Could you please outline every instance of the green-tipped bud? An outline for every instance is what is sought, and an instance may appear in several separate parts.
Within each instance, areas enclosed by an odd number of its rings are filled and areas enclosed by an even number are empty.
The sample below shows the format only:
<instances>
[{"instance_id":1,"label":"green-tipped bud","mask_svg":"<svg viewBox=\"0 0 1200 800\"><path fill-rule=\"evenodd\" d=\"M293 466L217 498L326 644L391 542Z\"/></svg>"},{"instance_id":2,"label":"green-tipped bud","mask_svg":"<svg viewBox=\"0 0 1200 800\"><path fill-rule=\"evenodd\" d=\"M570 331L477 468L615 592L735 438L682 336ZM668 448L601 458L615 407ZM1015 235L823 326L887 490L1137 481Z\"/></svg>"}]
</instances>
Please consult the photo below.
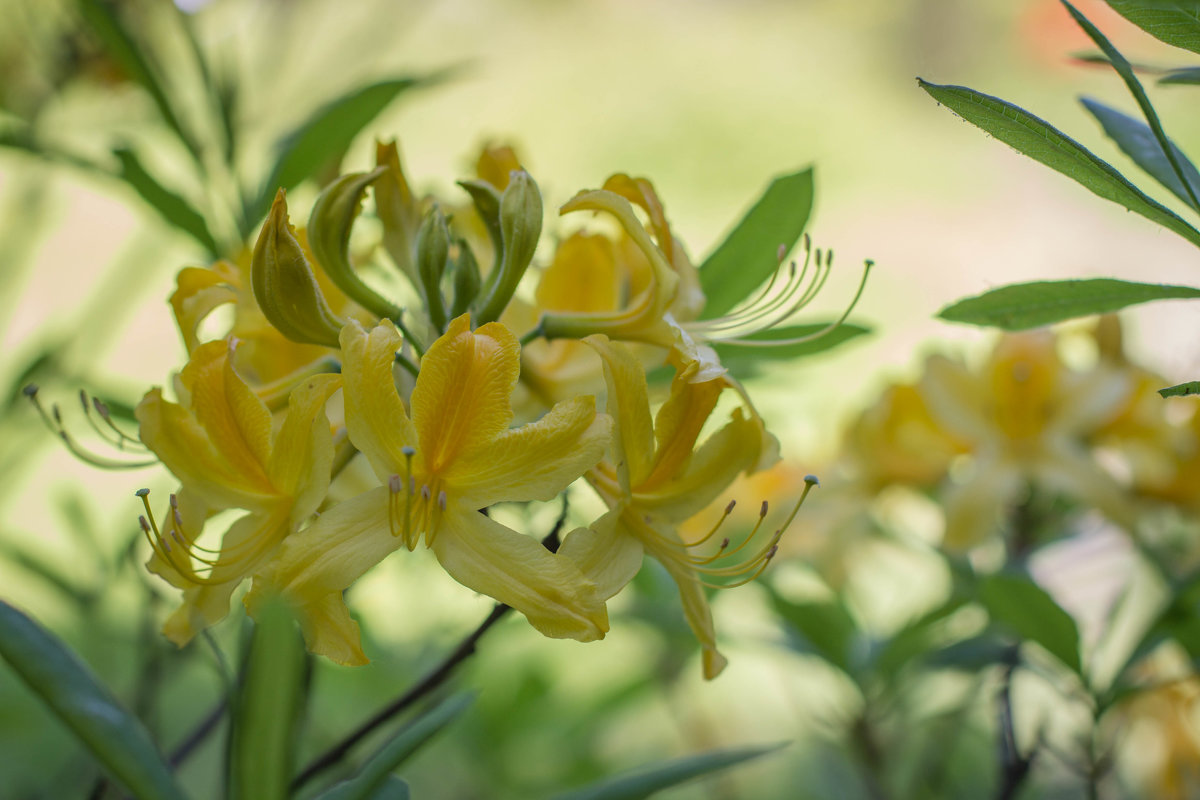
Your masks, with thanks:
<instances>
[{"instance_id":1,"label":"green-tipped bud","mask_svg":"<svg viewBox=\"0 0 1200 800\"><path fill-rule=\"evenodd\" d=\"M368 173L353 173L342 176L330 184L319 196L312 210L307 231L310 248L317 261L332 281L349 297L380 318L396 318L401 313L399 309L368 286L358 276L349 259L349 240L352 227L361 209L361 205L366 189L386 172L383 167Z\"/></svg>"},{"instance_id":2,"label":"green-tipped bud","mask_svg":"<svg viewBox=\"0 0 1200 800\"><path fill-rule=\"evenodd\" d=\"M436 204L425 216L417 236L417 264L420 283L431 324L440 332L445 330L447 320L444 300L441 291L441 283L449 253L449 233L445 217Z\"/></svg>"},{"instance_id":3,"label":"green-tipped bud","mask_svg":"<svg viewBox=\"0 0 1200 800\"><path fill-rule=\"evenodd\" d=\"M510 300L533 257L540 236L543 219L543 207L540 192L534 180L523 169L512 172L509 184L501 198L500 219L503 244L503 258L488 277L483 303L478 315L477 324L483 324L498 319Z\"/></svg>"},{"instance_id":4,"label":"green-tipped bud","mask_svg":"<svg viewBox=\"0 0 1200 800\"><path fill-rule=\"evenodd\" d=\"M461 187L468 192L478 213L486 228L493 245L495 255L493 265L498 265L502 262L504 247L500 219L501 193L490 183L483 180L458 181Z\"/></svg>"},{"instance_id":5,"label":"green-tipped bud","mask_svg":"<svg viewBox=\"0 0 1200 800\"><path fill-rule=\"evenodd\" d=\"M468 243L461 238L458 242L458 256L453 272L454 296L450 317L455 318L467 311L478 294L482 284L482 279L478 264Z\"/></svg>"},{"instance_id":6,"label":"green-tipped bud","mask_svg":"<svg viewBox=\"0 0 1200 800\"><path fill-rule=\"evenodd\" d=\"M415 287L418 281L414 256L416 235L421 221L419 205L412 193L402 169L396 141L387 143L376 142L376 165L385 170L373 187L377 214L383 226L383 246L399 269L406 274Z\"/></svg>"},{"instance_id":7,"label":"green-tipped bud","mask_svg":"<svg viewBox=\"0 0 1200 800\"><path fill-rule=\"evenodd\" d=\"M254 248L251 267L251 282L254 295L267 320L289 340L337 348L339 333L344 323L330 309L288 218L284 191L280 189Z\"/></svg>"}]
</instances>

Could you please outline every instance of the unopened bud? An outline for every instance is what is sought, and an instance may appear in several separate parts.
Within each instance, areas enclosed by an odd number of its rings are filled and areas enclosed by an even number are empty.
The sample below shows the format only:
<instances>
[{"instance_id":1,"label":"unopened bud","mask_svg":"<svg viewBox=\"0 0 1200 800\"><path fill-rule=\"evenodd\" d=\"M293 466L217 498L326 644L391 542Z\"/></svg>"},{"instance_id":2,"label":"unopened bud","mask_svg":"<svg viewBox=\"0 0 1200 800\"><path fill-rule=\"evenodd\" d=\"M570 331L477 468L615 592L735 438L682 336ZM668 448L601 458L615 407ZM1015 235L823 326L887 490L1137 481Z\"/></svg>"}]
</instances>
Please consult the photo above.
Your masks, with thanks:
<instances>
[{"instance_id":1,"label":"unopened bud","mask_svg":"<svg viewBox=\"0 0 1200 800\"><path fill-rule=\"evenodd\" d=\"M496 320L507 306L521 279L532 260L541 233L543 218L543 207L540 192L534 180L522 170L512 172L509 184L501 198L500 221L504 248L502 260L489 276L482 306L477 317L477 325Z\"/></svg>"},{"instance_id":2,"label":"unopened bud","mask_svg":"<svg viewBox=\"0 0 1200 800\"><path fill-rule=\"evenodd\" d=\"M251 267L251 285L256 300L270 324L291 341L337 347L339 332L344 323L330 309L288 218L285 193L280 189L254 248Z\"/></svg>"},{"instance_id":3,"label":"unopened bud","mask_svg":"<svg viewBox=\"0 0 1200 800\"><path fill-rule=\"evenodd\" d=\"M386 143L376 142L376 165L385 170L373 185L376 211L383 228L382 244L398 268L407 275L415 286L418 282L414 258L417 231L420 224L419 204L414 197L402 169L396 141Z\"/></svg>"},{"instance_id":4,"label":"unopened bud","mask_svg":"<svg viewBox=\"0 0 1200 800\"><path fill-rule=\"evenodd\" d=\"M476 210L484 224L493 245L494 254L493 267L500 264L503 258L504 246L500 220L501 194L494 186L483 180L459 181L459 185L470 195Z\"/></svg>"},{"instance_id":5,"label":"unopened bud","mask_svg":"<svg viewBox=\"0 0 1200 800\"><path fill-rule=\"evenodd\" d=\"M466 312L478 294L482 284L482 279L478 264L471 249L466 241L460 239L458 243L458 257L455 264L453 276L454 288L453 302L450 317L454 318Z\"/></svg>"},{"instance_id":6,"label":"unopened bud","mask_svg":"<svg viewBox=\"0 0 1200 800\"><path fill-rule=\"evenodd\" d=\"M349 240L353 224L359 214L366 189L386 172L386 168L379 168L369 173L351 173L338 178L323 191L313 206L307 231L309 244L317 261L329 277L345 294L375 315L382 318L395 318L400 314L399 309L368 286L359 277L349 260Z\"/></svg>"},{"instance_id":7,"label":"unopened bud","mask_svg":"<svg viewBox=\"0 0 1200 800\"><path fill-rule=\"evenodd\" d=\"M445 217L436 204L425 216L417 236L417 266L421 289L424 297L431 324L440 332L445 330L447 320L444 300L441 291L441 283L449 253L449 234Z\"/></svg>"}]
</instances>

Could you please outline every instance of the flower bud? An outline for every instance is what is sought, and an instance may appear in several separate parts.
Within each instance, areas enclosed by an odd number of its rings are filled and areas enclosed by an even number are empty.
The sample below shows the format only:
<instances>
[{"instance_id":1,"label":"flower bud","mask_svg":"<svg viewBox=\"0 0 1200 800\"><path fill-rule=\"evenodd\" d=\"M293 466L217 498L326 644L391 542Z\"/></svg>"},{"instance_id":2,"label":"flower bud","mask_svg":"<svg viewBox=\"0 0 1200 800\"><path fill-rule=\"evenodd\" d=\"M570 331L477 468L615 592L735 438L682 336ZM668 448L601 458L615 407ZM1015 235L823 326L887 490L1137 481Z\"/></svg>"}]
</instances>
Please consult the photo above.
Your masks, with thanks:
<instances>
[{"instance_id":1,"label":"flower bud","mask_svg":"<svg viewBox=\"0 0 1200 800\"><path fill-rule=\"evenodd\" d=\"M461 239L458 242L458 256L453 273L454 291L454 297L450 315L453 319L466 312L478 294L482 283L481 273L470 247L465 240Z\"/></svg>"},{"instance_id":2,"label":"flower bud","mask_svg":"<svg viewBox=\"0 0 1200 800\"><path fill-rule=\"evenodd\" d=\"M476 210L484 224L494 248L494 265L498 265L502 262L504 248L500 220L500 214L501 194L490 183L480 180L460 181L457 184L469 193L471 197Z\"/></svg>"},{"instance_id":3,"label":"flower bud","mask_svg":"<svg viewBox=\"0 0 1200 800\"><path fill-rule=\"evenodd\" d=\"M449 234L445 217L436 204L425 216L417 236L417 264L419 280L431 324L441 333L445 330L447 319L444 301L441 291L441 283L449 253Z\"/></svg>"},{"instance_id":4,"label":"flower bud","mask_svg":"<svg viewBox=\"0 0 1200 800\"><path fill-rule=\"evenodd\" d=\"M381 167L369 173L353 173L342 176L330 184L319 196L312 209L307 230L309 243L314 256L331 280L349 297L379 318L395 318L401 313L395 305L380 295L360 279L350 262L349 255L349 240L352 226L361 209L361 203L367 187L380 178L387 170Z\"/></svg>"},{"instance_id":5,"label":"flower bud","mask_svg":"<svg viewBox=\"0 0 1200 800\"><path fill-rule=\"evenodd\" d=\"M501 199L500 222L504 250L502 259L489 275L482 305L477 318L477 325L497 320L506 307L533 258L542 228L543 208L539 189L527 172L519 170L512 173L509 184Z\"/></svg>"},{"instance_id":6,"label":"flower bud","mask_svg":"<svg viewBox=\"0 0 1200 800\"><path fill-rule=\"evenodd\" d=\"M284 191L280 189L254 248L251 267L251 283L255 298L270 324L292 341L337 347L339 332L344 323L329 307L288 218Z\"/></svg>"},{"instance_id":7,"label":"flower bud","mask_svg":"<svg viewBox=\"0 0 1200 800\"><path fill-rule=\"evenodd\" d=\"M402 169L396 141L386 143L376 142L376 165L385 170L373 186L377 214L383 226L383 246L399 269L407 275L415 286L418 281L414 256L416 236L420 223L420 212L419 205L412 193Z\"/></svg>"}]
</instances>

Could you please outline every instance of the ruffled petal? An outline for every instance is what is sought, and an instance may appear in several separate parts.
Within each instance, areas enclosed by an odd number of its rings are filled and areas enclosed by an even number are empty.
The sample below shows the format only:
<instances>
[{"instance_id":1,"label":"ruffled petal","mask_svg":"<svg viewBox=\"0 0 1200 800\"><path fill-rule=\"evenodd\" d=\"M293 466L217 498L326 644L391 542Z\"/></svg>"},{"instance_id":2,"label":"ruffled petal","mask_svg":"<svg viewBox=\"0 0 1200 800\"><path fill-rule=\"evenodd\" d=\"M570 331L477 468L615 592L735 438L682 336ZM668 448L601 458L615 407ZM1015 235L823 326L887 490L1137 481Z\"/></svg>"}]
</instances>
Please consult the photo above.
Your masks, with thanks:
<instances>
[{"instance_id":1,"label":"ruffled petal","mask_svg":"<svg viewBox=\"0 0 1200 800\"><path fill-rule=\"evenodd\" d=\"M211 268L189 267L182 270L177 274L176 289L169 301L186 348L189 354L199 345L198 328L205 318L216 308L223 304L237 302L241 280L240 271L228 261L218 261Z\"/></svg>"},{"instance_id":2,"label":"ruffled petal","mask_svg":"<svg viewBox=\"0 0 1200 800\"><path fill-rule=\"evenodd\" d=\"M444 475L447 484L464 505L474 508L483 508L500 501L550 500L601 459L610 441L611 422L609 416L596 414L593 397L584 396L560 402L538 421L505 432L490 442L456 461Z\"/></svg>"},{"instance_id":3,"label":"ruffled petal","mask_svg":"<svg viewBox=\"0 0 1200 800\"><path fill-rule=\"evenodd\" d=\"M701 430L714 409L725 384L721 379L698 383L688 382L678 371L671 385L670 395L656 416L654 426L656 449L652 470L643 481L634 481L634 491L650 491L676 478L682 473L691 457Z\"/></svg>"},{"instance_id":4,"label":"ruffled petal","mask_svg":"<svg viewBox=\"0 0 1200 800\"><path fill-rule=\"evenodd\" d=\"M525 615L536 629L548 637L590 641L603 638L609 627L604 601L573 561L553 554L533 538L516 532L472 509L453 504L445 511L444 528L433 541L432 549L445 570L459 583L508 605Z\"/></svg>"},{"instance_id":5,"label":"ruffled petal","mask_svg":"<svg viewBox=\"0 0 1200 800\"><path fill-rule=\"evenodd\" d=\"M520 346L515 336L501 323L489 323L471 332L469 315L465 314L452 321L445 334L435 341L421 361L420 372L412 397L413 418L420 443L419 449L426 471L439 475L460 456L483 446L507 430L513 416L510 399L518 377Z\"/></svg>"},{"instance_id":6,"label":"ruffled petal","mask_svg":"<svg viewBox=\"0 0 1200 800\"><path fill-rule=\"evenodd\" d=\"M416 447L418 437L395 386L392 373L396 351L400 344L400 335L391 323L385 321L367 333L357 322L352 322L343 329L340 339L343 356L343 380L346 423L351 441L368 459L378 478L385 483L392 474L404 474L406 460L402 452L405 447Z\"/></svg>"}]
</instances>

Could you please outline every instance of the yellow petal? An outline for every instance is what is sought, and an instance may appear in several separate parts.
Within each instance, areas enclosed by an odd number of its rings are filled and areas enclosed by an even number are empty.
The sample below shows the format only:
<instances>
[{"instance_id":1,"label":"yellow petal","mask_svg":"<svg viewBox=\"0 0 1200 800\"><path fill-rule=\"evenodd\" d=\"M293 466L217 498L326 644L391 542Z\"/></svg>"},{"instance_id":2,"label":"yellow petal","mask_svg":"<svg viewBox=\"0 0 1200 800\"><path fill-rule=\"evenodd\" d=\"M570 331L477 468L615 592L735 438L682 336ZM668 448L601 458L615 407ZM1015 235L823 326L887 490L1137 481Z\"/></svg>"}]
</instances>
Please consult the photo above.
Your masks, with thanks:
<instances>
[{"instance_id":1,"label":"yellow petal","mask_svg":"<svg viewBox=\"0 0 1200 800\"><path fill-rule=\"evenodd\" d=\"M645 541L648 553L660 561L676 583L679 590L685 617L701 647L703 673L706 680L713 680L724 668L727 661L717 650L713 620L705 589L695 570L688 564L680 561L676 553L667 547L667 542L679 542L680 549L684 547L675 530L667 525L654 525L659 538ZM624 519L628 524L629 520L627 513Z\"/></svg>"},{"instance_id":2,"label":"yellow petal","mask_svg":"<svg viewBox=\"0 0 1200 800\"><path fill-rule=\"evenodd\" d=\"M431 547L445 570L461 584L511 606L526 616L534 627L546 636L590 641L602 638L609 628L604 600L571 560L551 553L535 539L516 532L472 509L452 503L445 513L444 528Z\"/></svg>"},{"instance_id":3,"label":"yellow petal","mask_svg":"<svg viewBox=\"0 0 1200 800\"><path fill-rule=\"evenodd\" d=\"M350 439L367 457L379 479L386 483L391 475L404 474L406 463L403 448L417 446L417 435L395 386L392 370L396 351L400 343L400 335L391 323L385 321L368 333L354 321L343 329L340 340L344 359L343 372L345 413Z\"/></svg>"},{"instance_id":4,"label":"yellow petal","mask_svg":"<svg viewBox=\"0 0 1200 800\"><path fill-rule=\"evenodd\" d=\"M634 500L639 508L650 510L672 521L681 522L701 511L732 483L741 472L752 472L759 458L759 433L754 422L745 418L742 409L735 409L733 419L720 430L711 435L691 457L683 471L666 481L645 484L634 489Z\"/></svg>"},{"instance_id":5,"label":"yellow petal","mask_svg":"<svg viewBox=\"0 0 1200 800\"><path fill-rule=\"evenodd\" d=\"M536 293L537 304L541 309L568 312L599 312L617 310L621 301L621 277L618 271L613 243L607 236L577 232L561 242L555 252L552 263L541 276Z\"/></svg>"},{"instance_id":6,"label":"yellow petal","mask_svg":"<svg viewBox=\"0 0 1200 800\"><path fill-rule=\"evenodd\" d=\"M168 619L164 626L164 635L181 647L201 631L217 623L228 614L230 597L241 582L270 558L288 531L288 516L285 507L272 514L249 514L236 521L228 530L222 540L221 553L210 573L201 573L209 582L199 585L194 584L185 589L182 605ZM185 556L180 543L167 537L167 545L172 546L181 558ZM194 537L200 535L197 529L189 532Z\"/></svg>"},{"instance_id":7,"label":"yellow petal","mask_svg":"<svg viewBox=\"0 0 1200 800\"><path fill-rule=\"evenodd\" d=\"M488 144L482 151L477 161L476 168L476 173L479 178L489 183L502 193L508 185L511 172L522 168L519 159L511 146Z\"/></svg>"},{"instance_id":8,"label":"yellow petal","mask_svg":"<svg viewBox=\"0 0 1200 800\"><path fill-rule=\"evenodd\" d=\"M654 444L654 433L651 421L644 368L626 347L619 343L610 342L606 336L588 336L584 341L597 351L603 361L608 394L607 409L614 423L613 437L618 472L626 490L637 485L649 474Z\"/></svg>"},{"instance_id":9,"label":"yellow petal","mask_svg":"<svg viewBox=\"0 0 1200 800\"><path fill-rule=\"evenodd\" d=\"M287 414L275 439L268 466L268 473L273 484L281 493L293 498L292 527L296 527L314 512L323 500L328 488L333 455L332 435L324 409L326 401L341 385L341 375L318 375L307 380L291 392Z\"/></svg>"},{"instance_id":10,"label":"yellow petal","mask_svg":"<svg viewBox=\"0 0 1200 800\"><path fill-rule=\"evenodd\" d=\"M265 469L270 450L271 418L269 410L233 369L229 361L230 346L224 341L214 341L199 346L180 374L180 380L190 397L190 407L223 459L248 483L270 491Z\"/></svg>"},{"instance_id":11,"label":"yellow petal","mask_svg":"<svg viewBox=\"0 0 1200 800\"><path fill-rule=\"evenodd\" d=\"M135 411L139 424L139 437L183 484L198 493L213 507L258 509L274 500L275 494L265 476L248 479L218 451L196 418L181 406L165 400L157 387L146 394Z\"/></svg>"},{"instance_id":12,"label":"yellow petal","mask_svg":"<svg viewBox=\"0 0 1200 800\"><path fill-rule=\"evenodd\" d=\"M714 409L725 383L720 379L698 383L690 383L678 372L671 386L670 395L656 416L654 427L656 450L652 470L645 480L633 483L634 491L652 491L659 486L678 477L687 465L702 428Z\"/></svg>"},{"instance_id":13,"label":"yellow petal","mask_svg":"<svg viewBox=\"0 0 1200 800\"><path fill-rule=\"evenodd\" d=\"M412 397L413 418L420 442L419 450L427 471L439 475L461 455L483 446L506 430L513 416L510 398L519 374L519 345L515 336L502 324L490 323L471 333L469 315L465 314L452 321L444 335L434 342L421 361L420 372Z\"/></svg>"},{"instance_id":14,"label":"yellow petal","mask_svg":"<svg viewBox=\"0 0 1200 800\"><path fill-rule=\"evenodd\" d=\"M586 396L560 402L537 422L506 431L486 445L460 458L443 477L463 503L473 508L483 508L500 501L550 500L600 460L609 444L611 425L609 416L596 414L593 397Z\"/></svg>"},{"instance_id":15,"label":"yellow petal","mask_svg":"<svg viewBox=\"0 0 1200 800\"><path fill-rule=\"evenodd\" d=\"M622 509L616 509L607 513L588 527L576 529L567 534L558 552L558 556L571 559L595 586L599 596L606 600L616 594L631 581L642 566L644 549L640 540L617 526Z\"/></svg>"},{"instance_id":16,"label":"yellow petal","mask_svg":"<svg viewBox=\"0 0 1200 800\"><path fill-rule=\"evenodd\" d=\"M346 663L364 663L358 644L358 631L344 606L341 593L368 570L402 545L403 540L390 534L387 514L389 494L387 487L376 487L325 512L307 528L288 537L272 562L258 573L245 601L252 614L266 596L282 595L295 610L305 633L307 645L312 652Z\"/></svg>"},{"instance_id":17,"label":"yellow petal","mask_svg":"<svg viewBox=\"0 0 1200 800\"><path fill-rule=\"evenodd\" d=\"M1024 478L1012 463L999 459L977 460L975 473L966 482L953 486L944 494L943 503L946 519L944 545L951 550L963 549L987 538L997 531L1003 522L1002 514L1024 486Z\"/></svg>"},{"instance_id":18,"label":"yellow petal","mask_svg":"<svg viewBox=\"0 0 1200 800\"><path fill-rule=\"evenodd\" d=\"M216 308L223 304L236 302L241 281L240 271L227 261L219 261L210 268L190 267L181 270L176 279L176 289L169 301L187 350L190 354L199 344L198 329L203 320Z\"/></svg>"}]
</instances>

